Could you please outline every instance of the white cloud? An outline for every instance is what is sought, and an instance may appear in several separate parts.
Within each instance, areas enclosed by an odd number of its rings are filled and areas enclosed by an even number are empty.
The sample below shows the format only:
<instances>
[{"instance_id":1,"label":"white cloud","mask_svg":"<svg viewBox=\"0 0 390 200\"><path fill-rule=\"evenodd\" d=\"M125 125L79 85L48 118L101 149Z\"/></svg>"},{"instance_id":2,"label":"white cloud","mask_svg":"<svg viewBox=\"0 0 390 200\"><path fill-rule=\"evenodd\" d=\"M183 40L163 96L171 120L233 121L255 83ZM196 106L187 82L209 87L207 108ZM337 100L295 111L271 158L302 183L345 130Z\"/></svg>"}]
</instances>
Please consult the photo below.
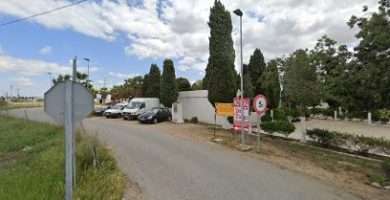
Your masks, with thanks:
<instances>
[{"instance_id":1,"label":"white cloud","mask_svg":"<svg viewBox=\"0 0 390 200\"><path fill-rule=\"evenodd\" d=\"M128 74L117 72L109 72L109 75L114 77L123 79L132 78L136 76L140 76L140 74L138 73L134 73Z\"/></svg>"},{"instance_id":2,"label":"white cloud","mask_svg":"<svg viewBox=\"0 0 390 200\"><path fill-rule=\"evenodd\" d=\"M125 54L132 55L142 58L174 58L179 60L179 70L195 70L203 73L207 62L209 29L207 23L213 0L205 1L181 0L173 1L169 0L161 1L155 0L131 1L121 0L113 1L104 0L100 1L89 1L45 16L35 17L32 21L53 29L70 29L91 36L111 41L123 34L127 37L129 43L124 49ZM364 4L373 7L377 2L368 0L319 0L315 1L303 0L279 0L267 1L249 0L243 1L237 0L223 1L227 10L232 11L238 7L244 12L243 23L244 63L249 62L249 57L255 48L260 48L267 59L290 53L298 48L312 48L318 38L325 33L337 40L339 44L352 44L356 41L354 37L356 30L349 29L346 24L351 15L362 15L361 9ZM67 4L71 1L60 0L56 1L46 0L20 0L16 1L0 1L0 12L19 17L23 17ZM239 58L239 18L232 13L234 47L236 51L236 65L238 68ZM161 5L161 12L158 11L158 5ZM188 58L193 58L191 63Z\"/></svg>"},{"instance_id":3,"label":"white cloud","mask_svg":"<svg viewBox=\"0 0 390 200\"><path fill-rule=\"evenodd\" d=\"M52 50L52 47L50 46L46 46L42 48L41 48L39 52L40 52L40 54L46 55L51 54Z\"/></svg>"},{"instance_id":4,"label":"white cloud","mask_svg":"<svg viewBox=\"0 0 390 200\"><path fill-rule=\"evenodd\" d=\"M9 78L9 81L12 83L17 85L18 86L29 86L33 84L33 81L30 79L23 76L19 77L13 77Z\"/></svg>"},{"instance_id":5,"label":"white cloud","mask_svg":"<svg viewBox=\"0 0 390 200\"><path fill-rule=\"evenodd\" d=\"M19 73L25 75L40 75L47 74L49 71L55 75L62 74L71 74L72 68L67 66L59 65L61 64L47 62L39 60L29 59L17 58L9 56L5 54L0 54L0 72L14 72ZM90 67L90 72L96 72L101 68L94 67ZM81 67L77 69L82 72L86 73L87 69L86 67Z\"/></svg>"}]
</instances>

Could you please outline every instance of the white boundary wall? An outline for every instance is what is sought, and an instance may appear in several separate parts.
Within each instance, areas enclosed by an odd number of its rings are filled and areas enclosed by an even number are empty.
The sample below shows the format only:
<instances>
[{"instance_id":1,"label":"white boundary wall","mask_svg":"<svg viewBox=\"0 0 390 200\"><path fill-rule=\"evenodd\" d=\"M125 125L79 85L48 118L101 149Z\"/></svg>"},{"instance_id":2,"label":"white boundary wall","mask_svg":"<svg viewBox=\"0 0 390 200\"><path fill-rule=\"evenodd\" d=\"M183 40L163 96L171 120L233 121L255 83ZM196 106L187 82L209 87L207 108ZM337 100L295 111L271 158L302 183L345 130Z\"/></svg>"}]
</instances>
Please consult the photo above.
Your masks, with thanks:
<instances>
[{"instance_id":1,"label":"white boundary wall","mask_svg":"<svg viewBox=\"0 0 390 200\"><path fill-rule=\"evenodd\" d=\"M210 103L207 98L208 94L208 90L198 90L194 91L179 92L178 102L182 103L183 118L189 120L193 117L197 117L199 122L209 123L210 124L214 124L214 107ZM221 116L217 116L217 124L225 128L230 128L231 126L225 117Z\"/></svg>"}]
</instances>

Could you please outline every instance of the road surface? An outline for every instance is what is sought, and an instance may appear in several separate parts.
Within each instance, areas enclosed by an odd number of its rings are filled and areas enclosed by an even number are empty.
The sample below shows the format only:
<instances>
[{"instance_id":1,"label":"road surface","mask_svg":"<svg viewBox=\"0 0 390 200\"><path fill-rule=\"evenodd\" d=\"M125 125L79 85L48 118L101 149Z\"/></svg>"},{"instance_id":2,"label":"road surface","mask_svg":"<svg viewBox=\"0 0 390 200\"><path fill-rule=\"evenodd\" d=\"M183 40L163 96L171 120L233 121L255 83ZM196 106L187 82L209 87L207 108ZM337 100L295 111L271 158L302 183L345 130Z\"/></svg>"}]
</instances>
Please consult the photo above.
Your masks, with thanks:
<instances>
[{"instance_id":1,"label":"road surface","mask_svg":"<svg viewBox=\"0 0 390 200\"><path fill-rule=\"evenodd\" d=\"M147 199L176 200L193 199L198 200L247 200L251 199L264 200L313 200L360 199L350 194L333 186L315 179L286 169L282 169L270 163L250 157L243 153L227 149L220 146L194 142L177 137L159 130L157 125L141 125L135 122L100 118L90 118L83 121L85 128L97 133L99 138L112 148L120 167L133 181L137 182L144 192ZM47 122L54 122L38 108L28 109L28 115L30 119ZM11 115L24 117L23 110L10 111Z\"/></svg>"}]
</instances>

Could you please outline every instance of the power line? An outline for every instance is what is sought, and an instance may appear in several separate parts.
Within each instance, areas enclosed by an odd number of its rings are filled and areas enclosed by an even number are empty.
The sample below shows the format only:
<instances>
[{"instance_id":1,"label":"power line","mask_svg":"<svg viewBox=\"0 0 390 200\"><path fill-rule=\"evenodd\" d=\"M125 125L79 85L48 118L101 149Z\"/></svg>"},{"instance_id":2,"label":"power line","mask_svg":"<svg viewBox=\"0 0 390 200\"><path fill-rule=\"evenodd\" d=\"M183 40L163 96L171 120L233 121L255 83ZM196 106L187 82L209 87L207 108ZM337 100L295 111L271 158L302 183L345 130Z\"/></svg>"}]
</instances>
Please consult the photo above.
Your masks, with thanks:
<instances>
[{"instance_id":1,"label":"power line","mask_svg":"<svg viewBox=\"0 0 390 200\"><path fill-rule=\"evenodd\" d=\"M80 1L72 3L71 4L60 7L54 9L39 13L26 17L18 19L1 24L0 23L0 27L15 23L26 20L31 18L48 14L59 10L73 6L84 2L88 0L80 0Z\"/></svg>"}]
</instances>

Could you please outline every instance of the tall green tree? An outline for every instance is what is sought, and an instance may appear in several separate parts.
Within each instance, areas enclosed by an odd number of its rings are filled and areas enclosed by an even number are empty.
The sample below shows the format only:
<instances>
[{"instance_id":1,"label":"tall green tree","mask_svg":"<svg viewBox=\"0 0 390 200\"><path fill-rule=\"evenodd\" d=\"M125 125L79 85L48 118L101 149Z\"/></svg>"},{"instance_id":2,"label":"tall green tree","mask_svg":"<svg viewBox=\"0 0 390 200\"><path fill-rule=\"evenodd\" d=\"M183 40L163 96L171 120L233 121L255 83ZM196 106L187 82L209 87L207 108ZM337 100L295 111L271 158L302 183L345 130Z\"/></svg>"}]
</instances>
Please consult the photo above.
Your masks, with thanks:
<instances>
[{"instance_id":1,"label":"tall green tree","mask_svg":"<svg viewBox=\"0 0 390 200\"><path fill-rule=\"evenodd\" d=\"M67 74L65 75L58 75L58 77L52 80L53 84L57 84L55 83L66 81L71 79L71 76Z\"/></svg>"},{"instance_id":2,"label":"tall green tree","mask_svg":"<svg viewBox=\"0 0 390 200\"><path fill-rule=\"evenodd\" d=\"M250 60L248 66L248 71L249 71L252 83L255 87L255 89L254 93L257 94L261 93L262 91L261 82L261 76L264 71L266 67L266 64L264 60L264 57L260 49L256 48L250 58ZM259 82L260 82L260 84L256 84ZM260 78L260 81L257 80L259 80Z\"/></svg>"},{"instance_id":3,"label":"tall green tree","mask_svg":"<svg viewBox=\"0 0 390 200\"><path fill-rule=\"evenodd\" d=\"M338 63L337 57L336 53L337 53L335 45L336 41L330 38L326 35L324 35L319 39L318 39L316 44L313 50L312 49L310 54L311 62L316 68L319 80L322 84L320 86L320 95L322 99L328 102L331 101L329 87L329 81L328 79L332 78L330 72L330 71L335 69Z\"/></svg>"},{"instance_id":4,"label":"tall green tree","mask_svg":"<svg viewBox=\"0 0 390 200\"><path fill-rule=\"evenodd\" d=\"M196 81L192 84L191 89L194 90L202 90L203 86L202 88L203 84L203 80L200 80Z\"/></svg>"},{"instance_id":5,"label":"tall green tree","mask_svg":"<svg viewBox=\"0 0 390 200\"><path fill-rule=\"evenodd\" d=\"M278 107L279 104L280 92L281 91L279 79L278 64L278 59L274 59L269 61L267 66L261 77L261 83L260 83L263 90L263 93L266 97L268 101L268 107L270 108L274 108Z\"/></svg>"},{"instance_id":6,"label":"tall green tree","mask_svg":"<svg viewBox=\"0 0 390 200\"><path fill-rule=\"evenodd\" d=\"M249 73L244 73L243 83L244 93L244 97L246 97L252 99L254 98L254 88L255 88L252 83L252 81Z\"/></svg>"},{"instance_id":7,"label":"tall green tree","mask_svg":"<svg viewBox=\"0 0 390 200\"><path fill-rule=\"evenodd\" d=\"M357 62L354 68L351 69L351 73L355 76L355 82L359 95L354 98L358 105L358 109L369 110L380 108L390 108L390 72L389 68L390 64L390 0L379 0L378 11L368 15L361 17L352 16L348 24L352 28L356 26L360 29L356 36L360 43L355 47ZM365 6L362 11L367 12L367 7Z\"/></svg>"},{"instance_id":8,"label":"tall green tree","mask_svg":"<svg viewBox=\"0 0 390 200\"><path fill-rule=\"evenodd\" d=\"M147 89L149 85L149 74L145 74L143 78L142 93L143 97L147 97L146 94Z\"/></svg>"},{"instance_id":9,"label":"tall green tree","mask_svg":"<svg viewBox=\"0 0 390 200\"><path fill-rule=\"evenodd\" d=\"M150 69L148 77L148 86L146 90L145 96L148 97L160 97L160 90L161 74L160 70L156 64L152 64L150 68Z\"/></svg>"},{"instance_id":10,"label":"tall green tree","mask_svg":"<svg viewBox=\"0 0 390 200\"><path fill-rule=\"evenodd\" d=\"M141 76L134 76L136 77L126 79L124 83L122 88L123 90L123 97L121 98L125 98L129 99L135 96L136 95L135 93L139 90L137 89L142 89L143 79L143 77Z\"/></svg>"},{"instance_id":11,"label":"tall green tree","mask_svg":"<svg viewBox=\"0 0 390 200\"><path fill-rule=\"evenodd\" d=\"M177 101L178 95L178 87L177 85L175 71L173 61L169 59L165 59L167 60L164 60L162 76L161 77L160 99L161 103L168 107L171 107L173 102Z\"/></svg>"},{"instance_id":12,"label":"tall green tree","mask_svg":"<svg viewBox=\"0 0 390 200\"><path fill-rule=\"evenodd\" d=\"M285 63L286 67L285 72L285 85L284 85L287 98L290 102L292 102L300 108L302 115L304 110L308 106L312 106L318 104L320 99L319 96L319 83L317 79L316 68L309 62L311 61L308 54L307 50L298 49L294 52L286 59Z\"/></svg>"},{"instance_id":13,"label":"tall green tree","mask_svg":"<svg viewBox=\"0 0 390 200\"><path fill-rule=\"evenodd\" d=\"M210 10L209 20L208 24L210 28L209 49L209 54L208 63L206 69L206 74L203 83L204 88L208 90L208 100L213 105L217 102L231 102L236 92L236 73L234 67L235 52L234 52L232 36L232 27L231 16L222 3L218 0L216 0L213 6Z\"/></svg>"},{"instance_id":14,"label":"tall green tree","mask_svg":"<svg viewBox=\"0 0 390 200\"><path fill-rule=\"evenodd\" d=\"M352 105L353 101L352 96L356 89L354 85L351 81L351 74L350 67L353 66L354 61L351 62L352 58L352 53L348 51L347 45L341 45L337 48L337 52L333 57L333 63L329 69L328 69L325 78L326 82L322 88L324 88L326 97L325 100L332 107L336 107L341 106L348 109L352 109Z\"/></svg>"},{"instance_id":15,"label":"tall green tree","mask_svg":"<svg viewBox=\"0 0 390 200\"><path fill-rule=\"evenodd\" d=\"M178 86L178 90L179 92L184 91L191 91L192 89L191 90L191 85L189 81L188 80L188 79L181 77L177 78L176 81Z\"/></svg>"},{"instance_id":16,"label":"tall green tree","mask_svg":"<svg viewBox=\"0 0 390 200\"><path fill-rule=\"evenodd\" d=\"M107 88L105 87L101 87L103 88L100 88L98 93L101 95L102 99L105 99L107 96L109 92Z\"/></svg>"}]
</instances>

